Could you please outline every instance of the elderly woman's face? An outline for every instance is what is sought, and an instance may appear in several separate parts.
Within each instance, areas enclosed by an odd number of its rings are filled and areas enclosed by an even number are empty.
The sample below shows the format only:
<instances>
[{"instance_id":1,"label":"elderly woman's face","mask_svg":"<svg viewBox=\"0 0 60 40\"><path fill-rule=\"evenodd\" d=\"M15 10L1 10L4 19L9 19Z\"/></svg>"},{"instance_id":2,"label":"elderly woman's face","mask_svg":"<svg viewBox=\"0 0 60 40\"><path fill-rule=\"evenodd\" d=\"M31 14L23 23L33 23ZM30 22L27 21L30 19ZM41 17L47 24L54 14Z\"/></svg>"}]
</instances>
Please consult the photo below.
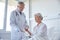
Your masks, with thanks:
<instances>
[{"instance_id":1,"label":"elderly woman's face","mask_svg":"<svg viewBox=\"0 0 60 40\"><path fill-rule=\"evenodd\" d=\"M40 17L35 15L35 20L38 24L39 23L41 22L41 18Z\"/></svg>"}]
</instances>

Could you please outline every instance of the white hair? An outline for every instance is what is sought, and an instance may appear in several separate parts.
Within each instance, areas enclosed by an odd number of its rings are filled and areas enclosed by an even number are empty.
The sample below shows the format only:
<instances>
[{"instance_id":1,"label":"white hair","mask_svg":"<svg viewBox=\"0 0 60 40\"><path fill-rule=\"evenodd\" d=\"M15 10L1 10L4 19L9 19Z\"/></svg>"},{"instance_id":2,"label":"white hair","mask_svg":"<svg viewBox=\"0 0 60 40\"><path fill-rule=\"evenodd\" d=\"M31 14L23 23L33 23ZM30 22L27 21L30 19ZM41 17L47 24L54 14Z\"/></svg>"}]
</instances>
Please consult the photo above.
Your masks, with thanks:
<instances>
[{"instance_id":1,"label":"white hair","mask_svg":"<svg viewBox=\"0 0 60 40\"><path fill-rule=\"evenodd\" d=\"M41 19L42 20L43 20L43 16L39 13L36 13L35 16L39 16Z\"/></svg>"}]
</instances>

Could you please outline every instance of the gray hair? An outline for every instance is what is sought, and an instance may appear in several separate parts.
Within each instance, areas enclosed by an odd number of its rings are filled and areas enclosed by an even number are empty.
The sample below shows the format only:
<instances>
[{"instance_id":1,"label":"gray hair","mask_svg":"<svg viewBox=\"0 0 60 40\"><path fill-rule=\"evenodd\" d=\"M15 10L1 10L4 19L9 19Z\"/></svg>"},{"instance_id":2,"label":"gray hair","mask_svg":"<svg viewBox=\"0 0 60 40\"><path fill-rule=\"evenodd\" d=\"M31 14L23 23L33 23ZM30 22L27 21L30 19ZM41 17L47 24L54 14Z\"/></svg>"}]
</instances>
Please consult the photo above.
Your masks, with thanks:
<instances>
[{"instance_id":1,"label":"gray hair","mask_svg":"<svg viewBox=\"0 0 60 40\"><path fill-rule=\"evenodd\" d=\"M35 16L39 16L41 19L42 20L43 20L43 16L39 13L36 13Z\"/></svg>"},{"instance_id":2,"label":"gray hair","mask_svg":"<svg viewBox=\"0 0 60 40\"><path fill-rule=\"evenodd\" d=\"M18 2L18 4L24 4L24 2Z\"/></svg>"}]
</instances>

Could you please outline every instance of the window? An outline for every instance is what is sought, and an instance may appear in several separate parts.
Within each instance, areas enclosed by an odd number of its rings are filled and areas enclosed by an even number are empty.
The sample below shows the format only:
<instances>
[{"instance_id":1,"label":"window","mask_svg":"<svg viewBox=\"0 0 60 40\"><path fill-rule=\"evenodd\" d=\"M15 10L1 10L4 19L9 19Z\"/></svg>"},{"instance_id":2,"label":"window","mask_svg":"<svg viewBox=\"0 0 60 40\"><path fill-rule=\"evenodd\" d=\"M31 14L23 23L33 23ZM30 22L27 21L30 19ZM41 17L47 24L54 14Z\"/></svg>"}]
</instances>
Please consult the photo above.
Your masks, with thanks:
<instances>
[{"instance_id":1,"label":"window","mask_svg":"<svg viewBox=\"0 0 60 40\"><path fill-rule=\"evenodd\" d=\"M8 5L7 17L7 20L6 31L11 31L10 22L10 15L13 9L14 11L15 7L13 6Z\"/></svg>"},{"instance_id":2,"label":"window","mask_svg":"<svg viewBox=\"0 0 60 40\"><path fill-rule=\"evenodd\" d=\"M8 4L7 11L7 22L6 27L6 31L11 31L10 22L10 15L13 10L15 10L16 5L17 1L15 0L8 0Z\"/></svg>"},{"instance_id":3,"label":"window","mask_svg":"<svg viewBox=\"0 0 60 40\"><path fill-rule=\"evenodd\" d=\"M3 27L4 21L3 23L4 19L4 15L5 5L5 0L0 0L0 29L3 29Z\"/></svg>"}]
</instances>

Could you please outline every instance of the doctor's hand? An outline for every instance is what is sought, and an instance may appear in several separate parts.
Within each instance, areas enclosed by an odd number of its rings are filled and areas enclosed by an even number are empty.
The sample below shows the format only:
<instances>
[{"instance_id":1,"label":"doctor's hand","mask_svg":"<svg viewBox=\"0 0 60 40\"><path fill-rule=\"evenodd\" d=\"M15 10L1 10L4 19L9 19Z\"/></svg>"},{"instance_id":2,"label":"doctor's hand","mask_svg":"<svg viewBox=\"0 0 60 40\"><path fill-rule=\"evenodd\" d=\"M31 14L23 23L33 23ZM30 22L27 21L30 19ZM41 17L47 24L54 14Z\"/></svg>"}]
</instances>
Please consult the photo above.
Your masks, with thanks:
<instances>
[{"instance_id":1,"label":"doctor's hand","mask_svg":"<svg viewBox=\"0 0 60 40\"><path fill-rule=\"evenodd\" d=\"M29 30L25 28L25 31L27 31Z\"/></svg>"},{"instance_id":2,"label":"doctor's hand","mask_svg":"<svg viewBox=\"0 0 60 40\"><path fill-rule=\"evenodd\" d=\"M29 32L28 31L29 27L25 27L25 31Z\"/></svg>"},{"instance_id":3,"label":"doctor's hand","mask_svg":"<svg viewBox=\"0 0 60 40\"><path fill-rule=\"evenodd\" d=\"M31 34L31 32L27 29L24 30L29 33L30 36Z\"/></svg>"}]
</instances>

